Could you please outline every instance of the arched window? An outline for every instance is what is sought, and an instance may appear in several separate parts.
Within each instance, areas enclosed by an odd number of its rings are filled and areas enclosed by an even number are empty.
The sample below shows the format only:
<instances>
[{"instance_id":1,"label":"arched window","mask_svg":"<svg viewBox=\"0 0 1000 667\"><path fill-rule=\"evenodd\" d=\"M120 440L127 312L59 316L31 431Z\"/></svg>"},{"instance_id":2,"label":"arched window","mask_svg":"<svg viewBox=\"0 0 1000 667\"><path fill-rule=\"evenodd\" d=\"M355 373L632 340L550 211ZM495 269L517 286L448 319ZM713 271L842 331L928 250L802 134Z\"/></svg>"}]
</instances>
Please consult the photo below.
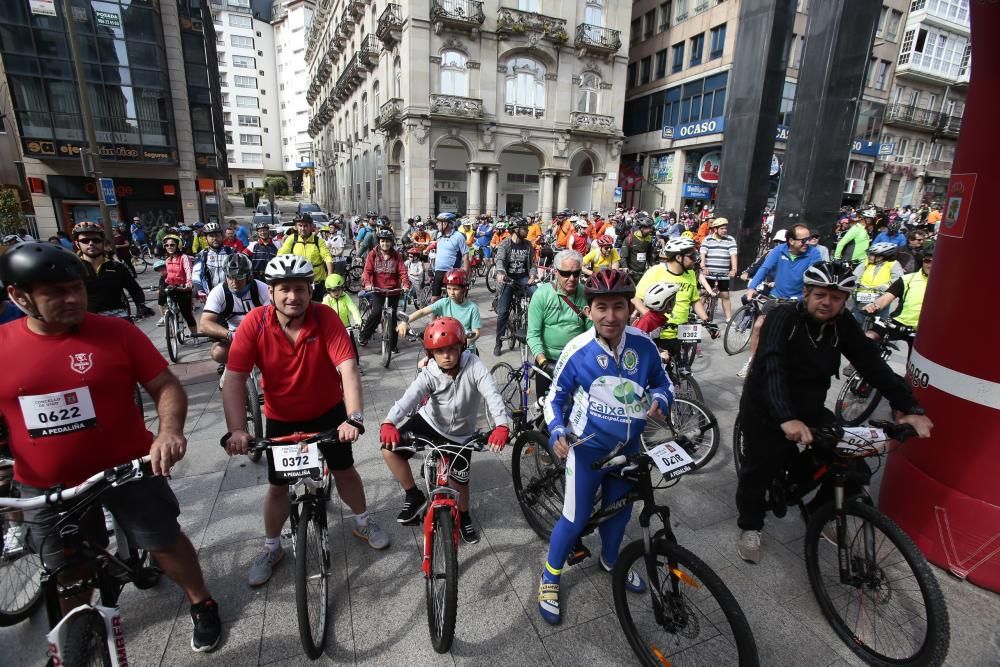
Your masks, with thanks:
<instances>
[{"instance_id":1,"label":"arched window","mask_svg":"<svg viewBox=\"0 0 1000 667\"><path fill-rule=\"evenodd\" d=\"M381 103L380 94L380 86L378 81L374 81L372 88L372 93L373 105L372 109L373 113L373 117L377 119L380 112Z\"/></svg>"},{"instance_id":2,"label":"arched window","mask_svg":"<svg viewBox=\"0 0 1000 667\"><path fill-rule=\"evenodd\" d=\"M393 98L402 98L401 85L401 66L400 59L396 58L393 63Z\"/></svg>"},{"instance_id":3,"label":"arched window","mask_svg":"<svg viewBox=\"0 0 1000 667\"><path fill-rule=\"evenodd\" d=\"M362 95L360 111L362 116L361 123L362 132L364 137L368 137L368 98L367 93L363 93Z\"/></svg>"},{"instance_id":4,"label":"arched window","mask_svg":"<svg viewBox=\"0 0 1000 667\"><path fill-rule=\"evenodd\" d=\"M586 0L584 23L594 26L602 26L603 22L604 2L601 0Z\"/></svg>"},{"instance_id":5,"label":"arched window","mask_svg":"<svg viewBox=\"0 0 1000 667\"><path fill-rule=\"evenodd\" d=\"M468 95L467 68L467 57L461 52L454 50L444 50L441 55L440 78L440 90L441 94L460 96L464 97Z\"/></svg>"},{"instance_id":6,"label":"arched window","mask_svg":"<svg viewBox=\"0 0 1000 667\"><path fill-rule=\"evenodd\" d=\"M356 102L352 106L353 114L352 112L353 125L351 126L352 134L352 138L356 138L359 136L358 117L358 106Z\"/></svg>"},{"instance_id":7,"label":"arched window","mask_svg":"<svg viewBox=\"0 0 1000 667\"><path fill-rule=\"evenodd\" d=\"M580 77L580 83L579 94L577 104L577 111L588 113L597 113L598 109L600 82L600 78L594 72L585 72Z\"/></svg>"},{"instance_id":8,"label":"arched window","mask_svg":"<svg viewBox=\"0 0 1000 667\"><path fill-rule=\"evenodd\" d=\"M544 115L545 98L545 75L546 71L544 65L533 59L526 57L518 57L510 60L507 65L507 72L505 78L505 106L507 113L514 115L531 115L535 117L540 117Z\"/></svg>"}]
</instances>

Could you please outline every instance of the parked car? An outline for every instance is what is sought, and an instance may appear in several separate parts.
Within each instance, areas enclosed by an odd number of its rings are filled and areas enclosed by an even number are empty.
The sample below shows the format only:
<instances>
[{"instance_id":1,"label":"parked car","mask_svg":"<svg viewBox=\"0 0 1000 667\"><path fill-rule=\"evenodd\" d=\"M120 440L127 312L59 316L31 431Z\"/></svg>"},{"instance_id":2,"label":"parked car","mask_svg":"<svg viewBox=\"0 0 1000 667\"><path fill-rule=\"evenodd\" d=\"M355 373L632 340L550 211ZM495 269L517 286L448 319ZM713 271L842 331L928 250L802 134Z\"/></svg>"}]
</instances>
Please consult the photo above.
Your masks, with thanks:
<instances>
[{"instance_id":1,"label":"parked car","mask_svg":"<svg viewBox=\"0 0 1000 667\"><path fill-rule=\"evenodd\" d=\"M268 224L273 230L280 225L280 215L276 213L273 215L266 213L256 213L253 217L251 224L251 228L256 228L257 225L261 223Z\"/></svg>"},{"instance_id":2,"label":"parked car","mask_svg":"<svg viewBox=\"0 0 1000 667\"><path fill-rule=\"evenodd\" d=\"M296 215L299 216L305 213L309 213L311 214L315 212L319 213L323 212L321 208L318 204L310 202L301 202L297 204Z\"/></svg>"},{"instance_id":3,"label":"parked car","mask_svg":"<svg viewBox=\"0 0 1000 667\"><path fill-rule=\"evenodd\" d=\"M309 213L310 216L313 222L317 227L329 224L330 218L325 212L319 211Z\"/></svg>"}]
</instances>

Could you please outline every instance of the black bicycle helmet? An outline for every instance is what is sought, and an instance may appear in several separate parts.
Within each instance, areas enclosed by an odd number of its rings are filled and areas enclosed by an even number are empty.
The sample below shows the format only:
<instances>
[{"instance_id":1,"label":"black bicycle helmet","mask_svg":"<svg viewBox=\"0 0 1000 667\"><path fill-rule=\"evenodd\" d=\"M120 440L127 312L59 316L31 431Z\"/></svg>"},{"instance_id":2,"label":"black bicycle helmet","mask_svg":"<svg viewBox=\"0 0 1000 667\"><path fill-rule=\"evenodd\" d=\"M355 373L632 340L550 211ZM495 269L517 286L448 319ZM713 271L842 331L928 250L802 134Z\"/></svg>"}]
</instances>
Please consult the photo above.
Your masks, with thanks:
<instances>
[{"instance_id":1,"label":"black bicycle helmet","mask_svg":"<svg viewBox=\"0 0 1000 667\"><path fill-rule=\"evenodd\" d=\"M376 233L376 238L378 241L387 240L391 241L395 244L395 235L391 230L387 229L379 229Z\"/></svg>"},{"instance_id":2,"label":"black bicycle helmet","mask_svg":"<svg viewBox=\"0 0 1000 667\"><path fill-rule=\"evenodd\" d=\"M11 285L26 289L35 284L66 282L86 278L87 271L83 261L72 252L54 244L46 242L29 241L19 243L8 249L0 258L0 280L5 285Z\"/></svg>"},{"instance_id":3,"label":"black bicycle helmet","mask_svg":"<svg viewBox=\"0 0 1000 667\"><path fill-rule=\"evenodd\" d=\"M508 227L513 229L522 228L526 228L529 226L527 220L520 216L512 216L508 221Z\"/></svg>"},{"instance_id":4,"label":"black bicycle helmet","mask_svg":"<svg viewBox=\"0 0 1000 667\"><path fill-rule=\"evenodd\" d=\"M595 272L588 278L585 284L585 298L588 305L596 296L615 295L620 295L630 299L634 297L636 293L635 283L627 271L606 268Z\"/></svg>"},{"instance_id":5,"label":"black bicycle helmet","mask_svg":"<svg viewBox=\"0 0 1000 667\"><path fill-rule=\"evenodd\" d=\"M242 253L233 253L227 257L224 267L224 271L227 278L235 280L245 279L249 279L252 269L251 259Z\"/></svg>"}]
</instances>

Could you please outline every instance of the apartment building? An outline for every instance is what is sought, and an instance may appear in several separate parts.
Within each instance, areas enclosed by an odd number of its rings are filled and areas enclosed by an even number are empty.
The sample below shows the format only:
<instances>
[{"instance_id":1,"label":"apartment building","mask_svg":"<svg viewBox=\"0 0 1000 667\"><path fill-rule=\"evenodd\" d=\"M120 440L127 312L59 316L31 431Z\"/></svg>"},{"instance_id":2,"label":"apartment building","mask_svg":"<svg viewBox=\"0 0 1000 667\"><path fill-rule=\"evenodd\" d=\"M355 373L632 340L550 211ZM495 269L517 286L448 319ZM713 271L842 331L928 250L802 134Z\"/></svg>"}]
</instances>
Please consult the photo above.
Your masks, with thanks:
<instances>
[{"instance_id":1,"label":"apartment building","mask_svg":"<svg viewBox=\"0 0 1000 667\"><path fill-rule=\"evenodd\" d=\"M281 169L288 177L293 190L302 189L304 195L310 195L312 170L311 139L308 133L309 121L309 106L305 99L309 78L305 56L306 44L314 11L314 0L274 0L271 23L274 31L275 59L277 64L278 90L278 112L280 120L281 152Z\"/></svg>"},{"instance_id":2,"label":"apartment building","mask_svg":"<svg viewBox=\"0 0 1000 667\"><path fill-rule=\"evenodd\" d=\"M310 80L307 97L311 107L310 131L317 174L318 201L331 210L349 213L375 210L395 220L447 211L472 214L540 212L546 219L561 208L608 211L613 205L620 150L626 58L622 36L632 11L629 3L593 0L570 3L551 0L415 0L399 3L353 0L319 0L307 45Z\"/></svg>"}]
</instances>

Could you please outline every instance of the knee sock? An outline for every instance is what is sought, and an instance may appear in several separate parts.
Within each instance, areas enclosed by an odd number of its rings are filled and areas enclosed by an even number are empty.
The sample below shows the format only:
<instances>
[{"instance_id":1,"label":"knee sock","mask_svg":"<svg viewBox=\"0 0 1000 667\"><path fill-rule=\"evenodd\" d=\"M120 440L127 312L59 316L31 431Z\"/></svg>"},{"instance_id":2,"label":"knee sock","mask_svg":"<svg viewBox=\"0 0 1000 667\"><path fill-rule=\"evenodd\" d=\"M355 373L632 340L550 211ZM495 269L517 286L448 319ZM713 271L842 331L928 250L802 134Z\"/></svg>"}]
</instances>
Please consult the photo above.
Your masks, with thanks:
<instances>
[{"instance_id":1,"label":"knee sock","mask_svg":"<svg viewBox=\"0 0 1000 667\"><path fill-rule=\"evenodd\" d=\"M555 568L546 561L542 577L543 583L550 583L559 584L562 568Z\"/></svg>"}]
</instances>

